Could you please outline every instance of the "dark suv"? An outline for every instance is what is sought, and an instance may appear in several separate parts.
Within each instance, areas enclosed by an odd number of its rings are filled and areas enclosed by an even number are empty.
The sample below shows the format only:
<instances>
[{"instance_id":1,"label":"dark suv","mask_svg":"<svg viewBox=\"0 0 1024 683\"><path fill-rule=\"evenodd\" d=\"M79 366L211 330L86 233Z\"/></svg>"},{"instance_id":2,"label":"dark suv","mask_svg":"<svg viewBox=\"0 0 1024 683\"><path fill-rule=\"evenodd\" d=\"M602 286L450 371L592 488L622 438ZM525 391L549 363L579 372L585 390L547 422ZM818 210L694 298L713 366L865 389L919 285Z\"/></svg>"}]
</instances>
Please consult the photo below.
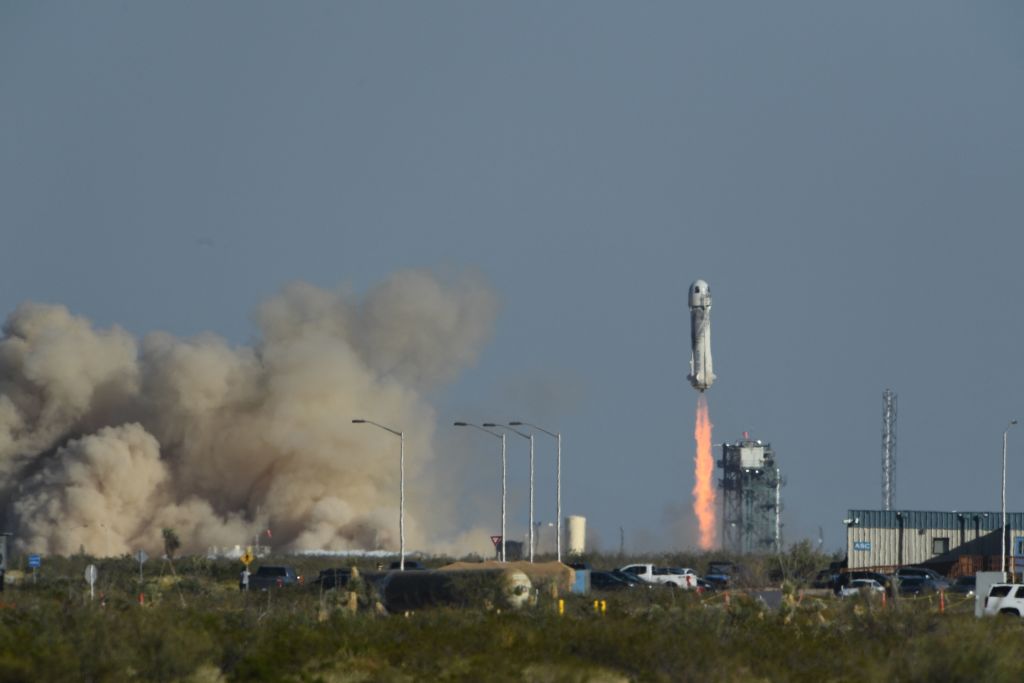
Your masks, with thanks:
<instances>
[{"instance_id":1,"label":"dark suv","mask_svg":"<svg viewBox=\"0 0 1024 683\"><path fill-rule=\"evenodd\" d=\"M332 568L321 570L315 582L322 590L327 590L344 587L347 585L351 577L352 571L348 566L344 568Z\"/></svg>"},{"instance_id":2,"label":"dark suv","mask_svg":"<svg viewBox=\"0 0 1024 683\"><path fill-rule=\"evenodd\" d=\"M249 590L267 590L273 588L280 588L302 584L302 577L298 575L292 566L273 566L263 565L249 579Z\"/></svg>"},{"instance_id":3,"label":"dark suv","mask_svg":"<svg viewBox=\"0 0 1024 683\"><path fill-rule=\"evenodd\" d=\"M944 590L950 587L948 580L937 572L928 568L911 566L912 567L902 567L897 570L896 575L901 581L908 579L914 579L919 578L928 580L933 584L936 590Z\"/></svg>"}]
</instances>

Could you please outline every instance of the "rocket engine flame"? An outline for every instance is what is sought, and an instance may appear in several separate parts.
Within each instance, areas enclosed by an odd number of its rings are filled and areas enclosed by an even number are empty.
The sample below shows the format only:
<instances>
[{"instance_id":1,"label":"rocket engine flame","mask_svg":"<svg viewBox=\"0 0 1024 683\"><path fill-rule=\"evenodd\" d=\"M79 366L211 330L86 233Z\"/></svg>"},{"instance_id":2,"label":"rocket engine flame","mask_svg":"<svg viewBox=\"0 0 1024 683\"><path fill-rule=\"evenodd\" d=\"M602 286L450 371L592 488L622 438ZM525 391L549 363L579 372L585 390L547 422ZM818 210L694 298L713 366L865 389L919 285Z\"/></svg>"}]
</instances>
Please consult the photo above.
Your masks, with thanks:
<instances>
[{"instance_id":1,"label":"rocket engine flame","mask_svg":"<svg viewBox=\"0 0 1024 683\"><path fill-rule=\"evenodd\" d=\"M712 427L705 395L701 393L698 398L694 435L696 443L695 466L695 479L693 508L699 524L699 542L702 550L712 549L716 542L716 529L715 508L716 496L713 482L714 464L712 453Z\"/></svg>"}]
</instances>

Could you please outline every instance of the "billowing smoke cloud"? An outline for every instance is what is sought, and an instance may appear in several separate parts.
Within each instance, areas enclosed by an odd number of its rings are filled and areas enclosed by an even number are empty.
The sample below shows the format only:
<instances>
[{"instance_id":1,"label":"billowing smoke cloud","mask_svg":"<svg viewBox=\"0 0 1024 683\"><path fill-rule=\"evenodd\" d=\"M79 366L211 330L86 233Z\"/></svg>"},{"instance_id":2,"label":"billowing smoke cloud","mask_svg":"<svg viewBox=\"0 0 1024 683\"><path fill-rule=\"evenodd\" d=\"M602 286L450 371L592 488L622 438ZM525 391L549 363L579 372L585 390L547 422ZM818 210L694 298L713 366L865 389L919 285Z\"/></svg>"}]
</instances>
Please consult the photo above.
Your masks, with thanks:
<instances>
[{"instance_id":1,"label":"billowing smoke cloud","mask_svg":"<svg viewBox=\"0 0 1024 683\"><path fill-rule=\"evenodd\" d=\"M0 474L4 474L7 523L23 548L48 553L92 552L106 555L161 548L161 528L174 527L189 551L242 543L271 527L278 548L397 548L397 445L393 436L372 427L351 425L352 417L372 419L406 431L407 481L416 481L423 502L436 417L423 394L474 361L491 328L495 307L493 294L474 280L445 284L419 271L399 273L362 298L297 283L262 305L256 316L261 338L252 348L234 347L213 334L187 340L156 332L139 341L122 329L99 330L61 306L23 304L7 319L0 342ZM407 513L407 535L413 544L427 539L426 515Z\"/></svg>"}]
</instances>

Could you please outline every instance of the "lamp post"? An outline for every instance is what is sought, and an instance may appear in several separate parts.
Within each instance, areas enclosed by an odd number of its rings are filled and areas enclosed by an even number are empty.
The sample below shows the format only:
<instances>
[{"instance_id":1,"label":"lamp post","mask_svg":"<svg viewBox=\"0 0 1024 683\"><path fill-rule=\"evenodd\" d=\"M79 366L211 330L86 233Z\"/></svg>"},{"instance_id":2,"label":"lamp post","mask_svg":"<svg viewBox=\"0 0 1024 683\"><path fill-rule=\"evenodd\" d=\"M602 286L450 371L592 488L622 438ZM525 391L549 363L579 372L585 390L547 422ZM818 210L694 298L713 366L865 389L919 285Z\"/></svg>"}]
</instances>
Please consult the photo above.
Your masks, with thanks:
<instances>
[{"instance_id":1,"label":"lamp post","mask_svg":"<svg viewBox=\"0 0 1024 683\"><path fill-rule=\"evenodd\" d=\"M405 546L404 521L404 433L370 420L360 419L352 419L353 424L370 424L399 437L400 441L400 501L399 519L400 551L399 570L404 572L405 566Z\"/></svg>"},{"instance_id":2,"label":"lamp post","mask_svg":"<svg viewBox=\"0 0 1024 683\"><path fill-rule=\"evenodd\" d=\"M500 561L504 563L506 560L505 543L506 531L506 504L507 488L506 484L507 472L506 443L506 435L503 433L496 432L476 424L464 422L454 422L454 426L459 427L470 426L487 433L500 439L502 447L501 458L501 534Z\"/></svg>"},{"instance_id":3,"label":"lamp post","mask_svg":"<svg viewBox=\"0 0 1024 683\"><path fill-rule=\"evenodd\" d=\"M561 481L561 437L560 433L552 432L545 429L534 424L522 421L510 421L509 426L525 426L530 427L548 435L556 439L556 553L557 561L561 563L562 557L562 526Z\"/></svg>"},{"instance_id":4,"label":"lamp post","mask_svg":"<svg viewBox=\"0 0 1024 683\"><path fill-rule=\"evenodd\" d=\"M528 439L530 448L529 459L529 562L534 563L534 549L535 545L534 540L534 435L531 433L524 433L510 426L493 423L483 423L483 427L506 429L524 438Z\"/></svg>"},{"instance_id":5,"label":"lamp post","mask_svg":"<svg viewBox=\"0 0 1024 683\"><path fill-rule=\"evenodd\" d=\"M1001 571L1004 583L1006 580L1006 538L1007 534L1006 525L1006 479L1007 457L1007 438L1009 429L1013 426L1017 424L1018 420L1014 419L1009 421L1007 426L1003 433L1002 474L1001 501L1001 513L1002 517L1001 524Z\"/></svg>"}]
</instances>

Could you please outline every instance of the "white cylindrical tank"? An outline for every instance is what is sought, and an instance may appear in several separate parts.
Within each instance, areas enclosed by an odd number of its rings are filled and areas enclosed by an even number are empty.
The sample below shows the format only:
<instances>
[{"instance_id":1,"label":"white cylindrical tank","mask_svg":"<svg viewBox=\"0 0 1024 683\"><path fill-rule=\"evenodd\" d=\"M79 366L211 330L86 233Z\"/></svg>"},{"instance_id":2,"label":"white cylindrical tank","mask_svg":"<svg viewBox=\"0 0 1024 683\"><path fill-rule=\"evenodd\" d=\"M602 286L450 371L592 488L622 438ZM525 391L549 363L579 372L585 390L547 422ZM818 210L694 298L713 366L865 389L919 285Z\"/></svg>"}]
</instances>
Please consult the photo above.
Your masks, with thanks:
<instances>
[{"instance_id":1,"label":"white cylindrical tank","mask_svg":"<svg viewBox=\"0 0 1024 683\"><path fill-rule=\"evenodd\" d=\"M566 517L566 525L568 537L567 542L568 555L582 555L585 551L586 523L586 518L582 516L574 515Z\"/></svg>"}]
</instances>

